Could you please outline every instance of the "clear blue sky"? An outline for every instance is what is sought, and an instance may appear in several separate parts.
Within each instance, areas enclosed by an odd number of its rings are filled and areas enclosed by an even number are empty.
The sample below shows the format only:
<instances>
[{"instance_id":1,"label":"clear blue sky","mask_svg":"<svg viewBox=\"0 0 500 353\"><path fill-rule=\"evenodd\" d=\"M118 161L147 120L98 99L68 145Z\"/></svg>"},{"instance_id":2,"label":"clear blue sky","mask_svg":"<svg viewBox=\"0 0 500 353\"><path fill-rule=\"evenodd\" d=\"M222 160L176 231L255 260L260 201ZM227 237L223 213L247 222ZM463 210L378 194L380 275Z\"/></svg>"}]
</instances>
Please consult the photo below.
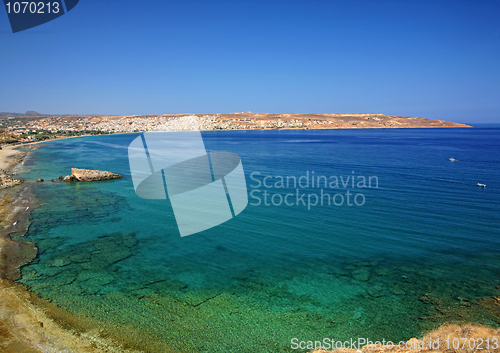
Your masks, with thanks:
<instances>
[{"instance_id":1,"label":"clear blue sky","mask_svg":"<svg viewBox=\"0 0 500 353\"><path fill-rule=\"evenodd\" d=\"M239 111L297 113L379 113L415 116L463 122L500 122L500 1L350 1L274 1L108 0L82 0L69 13L41 26L12 34L5 9L0 10L0 111L19 112L34 110L42 113L109 114L219 113Z\"/></svg>"}]
</instances>

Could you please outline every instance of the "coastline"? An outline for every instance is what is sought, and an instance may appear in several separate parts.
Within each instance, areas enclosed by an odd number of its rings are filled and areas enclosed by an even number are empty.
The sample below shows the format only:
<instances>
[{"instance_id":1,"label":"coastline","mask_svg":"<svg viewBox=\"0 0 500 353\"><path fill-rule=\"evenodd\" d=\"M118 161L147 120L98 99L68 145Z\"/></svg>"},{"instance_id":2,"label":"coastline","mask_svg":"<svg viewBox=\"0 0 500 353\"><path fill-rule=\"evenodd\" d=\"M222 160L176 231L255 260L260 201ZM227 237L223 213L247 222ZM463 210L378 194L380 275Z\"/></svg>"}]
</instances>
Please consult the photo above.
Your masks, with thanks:
<instances>
[{"instance_id":1,"label":"coastline","mask_svg":"<svg viewBox=\"0 0 500 353\"><path fill-rule=\"evenodd\" d=\"M13 156L18 154L22 152L15 150L15 148L23 147L25 145L8 145L10 146L3 147L0 151L0 169L7 169L13 166L13 163L8 159Z\"/></svg>"},{"instance_id":2,"label":"coastline","mask_svg":"<svg viewBox=\"0 0 500 353\"><path fill-rule=\"evenodd\" d=\"M26 184L0 190L0 334L0 351L7 353L23 353L56 351L79 352L130 352L120 345L100 337L97 324L88 323L82 324L80 320L56 304L41 298L37 294L30 291L26 286L16 282L20 275L20 268L34 260L37 254L37 249L34 243L11 238L24 235L29 225L29 214L37 205L31 190L35 186ZM29 153L16 150L39 142L34 143L9 146L0 150L0 168L9 171L9 176L14 171Z\"/></svg>"},{"instance_id":3,"label":"coastline","mask_svg":"<svg viewBox=\"0 0 500 353\"><path fill-rule=\"evenodd\" d=\"M2 191L2 214L1 223L4 228L0 235L0 254L2 261L0 269L0 340L0 350L4 352L40 352L53 351L128 352L123 346L142 348L149 344L155 345L155 352L174 351L170 346L157 342L152 338L148 338L150 342L138 344L144 337L139 338L140 333L127 331L130 341L123 339L119 344L104 338L99 328L102 324L91 321L85 321L59 307L55 304L40 298L25 286L14 282L19 274L19 268L23 265L30 262L36 255L36 248L34 244L11 239L11 235L23 235L27 228L30 212L24 211L27 206L31 210L36 207L35 201L30 193L32 185L22 185ZM0 160L9 168L14 168L24 159L13 159L21 152L14 149L47 142L47 140L13 146L5 149L7 153L0 155ZM122 328L114 328L114 334L118 333ZM3 260L6 254L10 255L7 261ZM3 261L11 266L6 269ZM109 335L116 340L118 335ZM120 336L126 336L122 332Z\"/></svg>"},{"instance_id":4,"label":"coastline","mask_svg":"<svg viewBox=\"0 0 500 353\"><path fill-rule=\"evenodd\" d=\"M430 119L419 117L386 115L378 113L333 114L304 113L298 114L235 112L233 113L199 114L129 115L125 116L96 116L86 115L67 117L63 119L59 116L53 115L27 121L22 118L13 116L0 124L10 133L21 135L34 140L39 133L53 135L55 130L65 135L69 132L96 134L103 133L116 133L162 131L174 120L178 118L195 117L197 121L198 130L202 131L239 130L288 130L353 129L376 128L429 128L470 127L470 125L442 120Z\"/></svg>"}]
</instances>

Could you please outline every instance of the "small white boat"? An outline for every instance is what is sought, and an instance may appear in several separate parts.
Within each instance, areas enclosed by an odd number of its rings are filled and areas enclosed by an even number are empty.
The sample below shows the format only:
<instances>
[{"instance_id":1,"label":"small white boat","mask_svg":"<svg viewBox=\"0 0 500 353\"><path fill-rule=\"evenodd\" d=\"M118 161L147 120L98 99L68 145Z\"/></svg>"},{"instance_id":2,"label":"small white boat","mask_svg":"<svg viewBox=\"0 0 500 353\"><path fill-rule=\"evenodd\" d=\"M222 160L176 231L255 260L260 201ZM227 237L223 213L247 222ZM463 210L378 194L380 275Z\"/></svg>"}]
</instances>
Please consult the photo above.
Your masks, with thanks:
<instances>
[{"instance_id":1,"label":"small white boat","mask_svg":"<svg viewBox=\"0 0 500 353\"><path fill-rule=\"evenodd\" d=\"M457 160L452 157L448 159L453 162Z\"/></svg>"},{"instance_id":2,"label":"small white boat","mask_svg":"<svg viewBox=\"0 0 500 353\"><path fill-rule=\"evenodd\" d=\"M25 211L26 211L31 207L27 206L29 207L26 207Z\"/></svg>"},{"instance_id":3,"label":"small white boat","mask_svg":"<svg viewBox=\"0 0 500 353\"><path fill-rule=\"evenodd\" d=\"M14 226L19 222L17 221L13 223L13 227Z\"/></svg>"},{"instance_id":4,"label":"small white boat","mask_svg":"<svg viewBox=\"0 0 500 353\"><path fill-rule=\"evenodd\" d=\"M478 183L477 184L478 187L484 187L482 188L486 187L486 184Z\"/></svg>"}]
</instances>

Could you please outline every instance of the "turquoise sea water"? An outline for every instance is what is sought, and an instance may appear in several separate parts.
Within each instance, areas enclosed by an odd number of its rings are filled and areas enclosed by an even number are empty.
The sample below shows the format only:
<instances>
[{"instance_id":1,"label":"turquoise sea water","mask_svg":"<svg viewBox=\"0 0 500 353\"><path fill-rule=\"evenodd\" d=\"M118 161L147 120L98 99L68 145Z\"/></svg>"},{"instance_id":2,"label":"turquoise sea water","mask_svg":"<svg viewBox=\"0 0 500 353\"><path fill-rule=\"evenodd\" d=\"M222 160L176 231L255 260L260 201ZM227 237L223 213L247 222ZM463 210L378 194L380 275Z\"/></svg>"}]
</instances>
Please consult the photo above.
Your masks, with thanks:
<instances>
[{"instance_id":1,"label":"turquoise sea water","mask_svg":"<svg viewBox=\"0 0 500 353\"><path fill-rule=\"evenodd\" d=\"M51 142L34 151L26 163L24 178L33 181L40 177L46 180L34 190L41 206L32 212L30 229L24 238L36 242L40 252L35 262L23 268L21 282L70 311L106 322L135 328L184 352L289 352L292 338L317 341L326 337L345 340L361 337L397 341L414 337L445 322L465 320L499 326L500 318L476 303L480 297L500 295L500 128L476 128L472 129L425 129L202 132L207 151L229 151L240 155L248 182L249 204L241 214L220 226L181 239L169 201L140 199L135 194L128 164L127 147L138 134L76 138ZM348 185L322 191L331 195L362 194L356 200L364 205L317 205L308 207L290 196L291 206L275 204L287 194L322 194L317 185L305 188L256 186L268 175L267 183L279 181L279 177L313 175L351 179L372 176L372 188ZM122 179L88 183L53 183L48 180L69 174L71 167L106 170L125 175ZM264 205L263 192L269 192L268 206ZM487 184L486 188L476 187L477 182Z\"/></svg>"}]
</instances>

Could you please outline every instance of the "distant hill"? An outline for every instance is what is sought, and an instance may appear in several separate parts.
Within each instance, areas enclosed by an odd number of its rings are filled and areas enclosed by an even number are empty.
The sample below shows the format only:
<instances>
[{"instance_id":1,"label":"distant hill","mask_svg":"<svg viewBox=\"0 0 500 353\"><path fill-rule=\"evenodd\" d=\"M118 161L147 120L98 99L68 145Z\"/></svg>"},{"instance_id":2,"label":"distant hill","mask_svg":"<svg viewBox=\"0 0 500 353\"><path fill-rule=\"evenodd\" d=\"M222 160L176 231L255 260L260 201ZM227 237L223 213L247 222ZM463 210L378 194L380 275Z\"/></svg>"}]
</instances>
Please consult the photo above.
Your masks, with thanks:
<instances>
[{"instance_id":1,"label":"distant hill","mask_svg":"<svg viewBox=\"0 0 500 353\"><path fill-rule=\"evenodd\" d=\"M41 114L35 111L28 111L23 115L28 116L36 116L47 115L45 114Z\"/></svg>"},{"instance_id":2,"label":"distant hill","mask_svg":"<svg viewBox=\"0 0 500 353\"><path fill-rule=\"evenodd\" d=\"M4 112L0 112L0 118L15 117L13 118L31 117L50 116L50 114L41 114L35 111L28 111L25 113L14 113Z\"/></svg>"}]
</instances>

